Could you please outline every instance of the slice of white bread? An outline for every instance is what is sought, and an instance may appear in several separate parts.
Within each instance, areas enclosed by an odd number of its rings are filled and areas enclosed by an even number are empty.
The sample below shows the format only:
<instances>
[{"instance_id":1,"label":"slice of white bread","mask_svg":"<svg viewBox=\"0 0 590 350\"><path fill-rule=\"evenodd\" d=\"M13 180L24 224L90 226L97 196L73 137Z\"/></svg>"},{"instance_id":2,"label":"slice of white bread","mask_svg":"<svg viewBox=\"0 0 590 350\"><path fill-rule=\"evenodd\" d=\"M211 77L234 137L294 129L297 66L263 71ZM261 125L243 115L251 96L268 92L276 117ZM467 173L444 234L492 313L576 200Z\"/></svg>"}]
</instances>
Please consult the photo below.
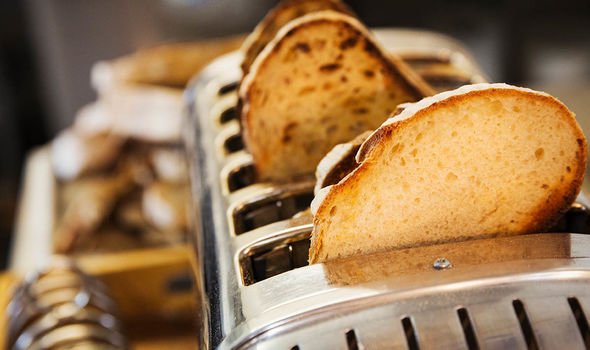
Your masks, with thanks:
<instances>
[{"instance_id":1,"label":"slice of white bread","mask_svg":"<svg viewBox=\"0 0 590 350\"><path fill-rule=\"evenodd\" d=\"M297 18L313 12L328 10L336 11L352 15L352 11L345 4L338 0L283 0L271 10L255 28L251 34L246 38L241 49L244 54L244 58L241 66L244 76L248 73L253 62L258 55L284 25Z\"/></svg>"},{"instance_id":2,"label":"slice of white bread","mask_svg":"<svg viewBox=\"0 0 590 350\"><path fill-rule=\"evenodd\" d=\"M432 93L431 89L403 63L385 52L362 24L352 17L330 11L311 13L285 25L273 40L256 59L252 69L240 87L240 97L244 103L241 113L241 119L245 144L252 155L260 179L275 182L285 182L301 176L312 176L319 161L334 145L348 141L364 131L373 130L381 124L400 102L414 101Z\"/></svg>"},{"instance_id":3,"label":"slice of white bread","mask_svg":"<svg viewBox=\"0 0 590 350\"><path fill-rule=\"evenodd\" d=\"M315 263L348 256L408 247L475 238L528 233L546 230L567 210L580 190L583 178L587 153L587 142L573 114L558 100L546 94L503 84L476 84L436 95L409 106L397 116L387 121L364 142L357 155L358 167L337 184L321 189L311 205L315 215L310 252L310 262Z\"/></svg>"}]
</instances>

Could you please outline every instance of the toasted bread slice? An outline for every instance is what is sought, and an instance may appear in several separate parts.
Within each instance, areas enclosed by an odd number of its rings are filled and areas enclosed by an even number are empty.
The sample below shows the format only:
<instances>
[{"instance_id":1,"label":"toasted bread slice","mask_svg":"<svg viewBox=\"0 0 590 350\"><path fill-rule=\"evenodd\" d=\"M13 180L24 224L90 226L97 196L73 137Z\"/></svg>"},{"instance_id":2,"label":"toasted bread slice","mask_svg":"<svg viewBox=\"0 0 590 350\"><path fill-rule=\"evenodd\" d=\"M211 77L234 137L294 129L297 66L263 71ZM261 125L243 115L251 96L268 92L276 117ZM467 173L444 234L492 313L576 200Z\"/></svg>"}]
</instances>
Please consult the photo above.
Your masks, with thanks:
<instances>
[{"instance_id":1,"label":"toasted bread slice","mask_svg":"<svg viewBox=\"0 0 590 350\"><path fill-rule=\"evenodd\" d=\"M240 88L240 95L244 103L241 116L245 144L253 156L260 179L278 182L288 181L293 178L312 175L320 159L336 144L348 141L364 131L374 129L380 125L399 103L417 100L433 91L400 60L391 59L362 24L352 17L329 11L323 11L307 15L291 22L282 29L273 40L257 58L250 72Z\"/></svg>"},{"instance_id":2,"label":"toasted bread slice","mask_svg":"<svg viewBox=\"0 0 590 350\"><path fill-rule=\"evenodd\" d=\"M242 51L244 54L244 59L241 66L244 76L248 73L252 64L257 56L264 48L275 36L280 29L289 22L304 15L314 12L329 10L340 12L352 15L352 11L345 4L338 0L283 0L269 12L246 39L243 44Z\"/></svg>"},{"instance_id":3,"label":"toasted bread slice","mask_svg":"<svg viewBox=\"0 0 590 350\"><path fill-rule=\"evenodd\" d=\"M399 115L387 121L364 142L357 155L358 167L337 184L322 189L311 205L315 214L309 262L314 263L347 256L443 242L466 240L471 238L521 234L542 231L549 228L569 207L580 190L583 178L587 153L587 142L573 114L559 101L547 94L501 84L477 84L432 96L408 107Z\"/></svg>"}]
</instances>

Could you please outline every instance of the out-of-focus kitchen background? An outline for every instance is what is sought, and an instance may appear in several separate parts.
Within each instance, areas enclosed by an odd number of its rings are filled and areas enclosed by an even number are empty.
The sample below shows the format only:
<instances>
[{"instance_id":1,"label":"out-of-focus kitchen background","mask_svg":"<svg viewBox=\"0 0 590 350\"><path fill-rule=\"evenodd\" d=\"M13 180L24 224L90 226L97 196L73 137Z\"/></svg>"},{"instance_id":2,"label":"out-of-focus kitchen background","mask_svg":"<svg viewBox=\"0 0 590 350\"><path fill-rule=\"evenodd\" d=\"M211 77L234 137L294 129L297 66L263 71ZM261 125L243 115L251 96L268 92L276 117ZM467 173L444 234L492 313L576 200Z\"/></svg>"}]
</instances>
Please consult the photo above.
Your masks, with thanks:
<instances>
[{"instance_id":1,"label":"out-of-focus kitchen background","mask_svg":"<svg viewBox=\"0 0 590 350\"><path fill-rule=\"evenodd\" d=\"M260 0L5 0L0 2L0 267L5 265L12 231L23 162L28 151L51 140L60 130L71 124L78 109L97 98L89 83L90 68L95 61L114 58L160 42L219 37L234 34L248 32L277 1ZM372 27L410 27L436 30L458 38L470 49L490 80L528 86L549 92L560 98L577 114L586 132L590 132L590 103L590 0L526 1L457 0L453 1L400 1L346 0L362 20Z\"/></svg>"}]
</instances>

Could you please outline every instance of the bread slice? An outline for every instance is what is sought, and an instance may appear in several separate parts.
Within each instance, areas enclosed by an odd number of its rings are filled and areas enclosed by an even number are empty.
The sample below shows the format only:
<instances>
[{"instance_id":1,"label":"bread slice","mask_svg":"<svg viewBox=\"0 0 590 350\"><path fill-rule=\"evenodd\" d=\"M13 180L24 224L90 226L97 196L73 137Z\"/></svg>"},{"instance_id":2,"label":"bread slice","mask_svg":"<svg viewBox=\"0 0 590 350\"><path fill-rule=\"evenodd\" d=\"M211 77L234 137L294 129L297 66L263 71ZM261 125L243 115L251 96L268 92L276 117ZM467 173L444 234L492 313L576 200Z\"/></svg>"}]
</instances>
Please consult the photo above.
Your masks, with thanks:
<instances>
[{"instance_id":1,"label":"bread slice","mask_svg":"<svg viewBox=\"0 0 590 350\"><path fill-rule=\"evenodd\" d=\"M253 158L260 179L283 183L299 176L312 176L319 161L334 145L348 141L364 131L376 129L399 103L417 100L433 91L399 59L390 59L364 26L354 18L331 11L325 11L306 15L287 24L257 58L250 72L240 87L240 94L244 103L241 115L244 141Z\"/></svg>"},{"instance_id":2,"label":"bread slice","mask_svg":"<svg viewBox=\"0 0 590 350\"><path fill-rule=\"evenodd\" d=\"M310 13L327 10L331 10L347 14L352 15L352 11L345 4L338 0L283 0L270 11L267 14L243 43L242 50L244 57L241 68L244 76L248 73L252 64L257 56L264 48L275 36L280 29L289 22L295 19Z\"/></svg>"},{"instance_id":3,"label":"bread slice","mask_svg":"<svg viewBox=\"0 0 590 350\"><path fill-rule=\"evenodd\" d=\"M387 121L365 141L358 152L356 169L337 184L321 189L311 205L315 214L309 261L313 263L354 255L442 242L457 241L478 237L488 237L536 232L548 229L571 204L580 190L583 178L587 153L587 142L573 114L558 100L546 94L503 84L477 84L442 93L409 106L399 115Z\"/></svg>"}]
</instances>

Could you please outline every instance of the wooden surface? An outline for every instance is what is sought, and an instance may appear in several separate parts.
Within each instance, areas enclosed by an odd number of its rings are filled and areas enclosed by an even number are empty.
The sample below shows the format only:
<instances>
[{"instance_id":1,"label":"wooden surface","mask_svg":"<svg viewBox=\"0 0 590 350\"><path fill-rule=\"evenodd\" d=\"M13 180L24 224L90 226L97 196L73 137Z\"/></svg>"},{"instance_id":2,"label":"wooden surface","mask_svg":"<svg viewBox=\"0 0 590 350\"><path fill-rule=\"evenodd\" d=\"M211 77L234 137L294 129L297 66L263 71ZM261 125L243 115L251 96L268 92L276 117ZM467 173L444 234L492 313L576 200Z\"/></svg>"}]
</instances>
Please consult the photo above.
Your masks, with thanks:
<instances>
[{"instance_id":1,"label":"wooden surface","mask_svg":"<svg viewBox=\"0 0 590 350\"><path fill-rule=\"evenodd\" d=\"M16 277L12 274L7 272L0 272L0 309L2 312L0 315L0 347L4 346L6 341L7 333L7 319L6 308L10 300L13 288L16 286L17 281Z\"/></svg>"},{"instance_id":2,"label":"wooden surface","mask_svg":"<svg viewBox=\"0 0 590 350\"><path fill-rule=\"evenodd\" d=\"M185 350L198 349L198 340L196 327L190 323L167 323L151 322L149 323L140 323L133 325L127 325L127 331L131 344L132 350Z\"/></svg>"},{"instance_id":3,"label":"wooden surface","mask_svg":"<svg viewBox=\"0 0 590 350\"><path fill-rule=\"evenodd\" d=\"M78 257L76 261L82 270L91 275L99 278L108 286L110 294L117 303L121 320L130 323L146 320L174 321L192 319L196 317L196 303L197 297L190 287L183 283L183 288L174 288L175 281L190 278L191 270L189 258L190 248L184 245L138 250L121 253L87 255Z\"/></svg>"}]
</instances>

